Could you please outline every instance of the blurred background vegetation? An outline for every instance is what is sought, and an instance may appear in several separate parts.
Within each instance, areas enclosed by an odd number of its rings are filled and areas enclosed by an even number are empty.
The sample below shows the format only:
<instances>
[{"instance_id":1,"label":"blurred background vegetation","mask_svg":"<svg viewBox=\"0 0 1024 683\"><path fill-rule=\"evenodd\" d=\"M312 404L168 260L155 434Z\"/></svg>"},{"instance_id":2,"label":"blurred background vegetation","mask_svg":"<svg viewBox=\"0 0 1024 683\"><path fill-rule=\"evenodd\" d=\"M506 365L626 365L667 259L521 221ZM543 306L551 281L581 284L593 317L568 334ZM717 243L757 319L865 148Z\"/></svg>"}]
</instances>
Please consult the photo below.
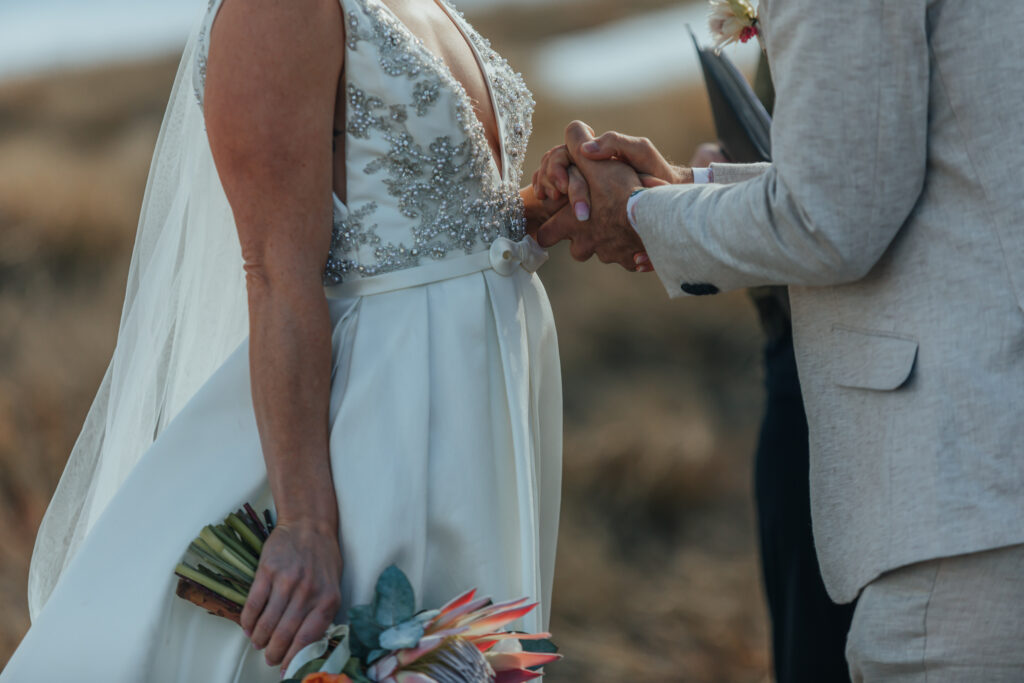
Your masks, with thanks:
<instances>
[{"instance_id":1,"label":"blurred background vegetation","mask_svg":"<svg viewBox=\"0 0 1024 683\"><path fill-rule=\"evenodd\" d=\"M546 680L601 683L688 681L756 682L768 680L767 632L756 553L750 486L752 453L761 410L759 334L752 307L743 294L670 302L655 276L636 276L595 262L578 265L561 246L541 274L550 294L559 328L565 387L565 490L552 628L567 657ZM26 578L35 532L103 373L114 344L136 222L151 154L178 59L167 55L98 66L62 69L0 81L0 521L0 665L7 661L27 627ZM566 122L581 117L599 131L614 129L649 136L676 162L686 162L697 143L714 137L701 81L682 77L645 90L584 100L566 96L536 54L554 41L681 4L663 0L572 0L558 4L528 3L468 8L471 21L536 87L535 132L526 166L528 175L546 149L560 142ZM683 25L674 48L679 60L695 60ZM637 63L643 71L669 65Z\"/></svg>"}]
</instances>

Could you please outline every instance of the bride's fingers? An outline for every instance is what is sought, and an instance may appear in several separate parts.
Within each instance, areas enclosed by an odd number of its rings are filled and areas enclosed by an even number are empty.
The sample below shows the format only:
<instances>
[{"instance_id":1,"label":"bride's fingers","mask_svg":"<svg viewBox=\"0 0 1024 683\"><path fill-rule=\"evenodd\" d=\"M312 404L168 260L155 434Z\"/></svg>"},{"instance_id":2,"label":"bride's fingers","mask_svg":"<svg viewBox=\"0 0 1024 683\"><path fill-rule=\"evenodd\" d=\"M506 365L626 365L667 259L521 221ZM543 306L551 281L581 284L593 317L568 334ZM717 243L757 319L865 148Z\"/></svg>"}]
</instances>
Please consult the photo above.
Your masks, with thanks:
<instances>
[{"instance_id":1,"label":"bride's fingers","mask_svg":"<svg viewBox=\"0 0 1024 683\"><path fill-rule=\"evenodd\" d=\"M579 221L585 221L589 219L590 215L590 198L589 187L584 176L576 166L570 166L568 170L569 181L568 184L568 195L570 204L573 208L574 214Z\"/></svg>"},{"instance_id":2,"label":"bride's fingers","mask_svg":"<svg viewBox=\"0 0 1024 683\"><path fill-rule=\"evenodd\" d=\"M280 580L275 582L265 608L260 615L256 625L252 632L251 640L256 650L263 650L269 643L288 604L290 586L285 587Z\"/></svg>"},{"instance_id":3,"label":"bride's fingers","mask_svg":"<svg viewBox=\"0 0 1024 683\"><path fill-rule=\"evenodd\" d=\"M309 611L306 601L303 596L293 593L292 598L272 633L264 653L267 664L274 666L280 665L292 647L300 627L303 623ZM323 625L325 631L327 625Z\"/></svg>"},{"instance_id":4,"label":"bride's fingers","mask_svg":"<svg viewBox=\"0 0 1024 683\"><path fill-rule=\"evenodd\" d=\"M331 625L334 615L333 611L325 608L318 608L310 612L296 632L290 647L281 662L282 668L287 668L296 654L308 645L322 638L327 629Z\"/></svg>"},{"instance_id":5,"label":"bride's fingers","mask_svg":"<svg viewBox=\"0 0 1024 683\"><path fill-rule=\"evenodd\" d=\"M572 161L565 146L561 145L550 150L543 156L538 172L535 177L535 192L539 198L559 199L568 193L569 177L568 168L572 165Z\"/></svg>"},{"instance_id":6,"label":"bride's fingers","mask_svg":"<svg viewBox=\"0 0 1024 683\"><path fill-rule=\"evenodd\" d=\"M635 272L642 273L654 271L653 265L650 260L649 255L645 252L639 252L634 255Z\"/></svg>"},{"instance_id":7,"label":"bride's fingers","mask_svg":"<svg viewBox=\"0 0 1024 683\"><path fill-rule=\"evenodd\" d=\"M547 199L546 193L540 182L540 169L539 169L533 173L531 183L536 199L543 201Z\"/></svg>"},{"instance_id":8,"label":"bride's fingers","mask_svg":"<svg viewBox=\"0 0 1024 683\"><path fill-rule=\"evenodd\" d=\"M247 637L252 638L253 631L270 595L271 583L265 571L258 570L240 617L240 623Z\"/></svg>"}]
</instances>

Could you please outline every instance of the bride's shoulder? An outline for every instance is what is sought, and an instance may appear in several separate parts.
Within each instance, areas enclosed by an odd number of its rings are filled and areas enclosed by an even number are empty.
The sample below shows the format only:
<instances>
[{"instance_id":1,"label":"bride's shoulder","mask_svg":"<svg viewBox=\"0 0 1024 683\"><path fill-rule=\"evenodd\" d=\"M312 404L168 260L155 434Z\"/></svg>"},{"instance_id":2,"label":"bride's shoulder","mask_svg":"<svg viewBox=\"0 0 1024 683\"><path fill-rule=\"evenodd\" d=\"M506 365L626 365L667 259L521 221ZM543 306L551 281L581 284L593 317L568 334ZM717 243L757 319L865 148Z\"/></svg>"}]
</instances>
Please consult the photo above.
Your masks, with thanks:
<instances>
[{"instance_id":1,"label":"bride's shoulder","mask_svg":"<svg viewBox=\"0 0 1024 683\"><path fill-rule=\"evenodd\" d=\"M210 0L198 35L195 84L197 97L202 105L206 101L205 92L210 84L213 63L218 63L217 70L234 82L261 83L266 80L273 82L277 77L300 82L306 74L312 76L319 71L340 69L344 55L345 30L341 5L338 0Z\"/></svg>"},{"instance_id":2,"label":"bride's shoulder","mask_svg":"<svg viewBox=\"0 0 1024 683\"><path fill-rule=\"evenodd\" d=\"M224 33L223 25L228 24L255 32L250 36L254 42L263 38L278 41L290 41L323 36L336 40L343 36L339 33L343 28L341 3L336 0L209 0L204 23L211 27L211 37L216 26L216 33Z\"/></svg>"}]
</instances>

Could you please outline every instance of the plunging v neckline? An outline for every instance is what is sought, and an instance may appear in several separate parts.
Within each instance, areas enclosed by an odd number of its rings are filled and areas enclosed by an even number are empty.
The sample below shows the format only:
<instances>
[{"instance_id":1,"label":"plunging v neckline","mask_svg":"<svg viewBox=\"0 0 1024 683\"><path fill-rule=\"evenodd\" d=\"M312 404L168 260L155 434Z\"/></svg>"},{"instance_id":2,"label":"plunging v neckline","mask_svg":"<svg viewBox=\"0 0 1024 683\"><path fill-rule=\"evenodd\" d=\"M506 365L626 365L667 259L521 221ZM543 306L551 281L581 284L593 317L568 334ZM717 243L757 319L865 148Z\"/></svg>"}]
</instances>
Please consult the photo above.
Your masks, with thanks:
<instances>
[{"instance_id":1,"label":"plunging v neckline","mask_svg":"<svg viewBox=\"0 0 1024 683\"><path fill-rule=\"evenodd\" d=\"M485 84L494 117L495 127L498 137L498 156L494 153L486 134L486 127L481 119L465 86L455 75L450 65L442 58L429 49L421 38L413 32L397 14L381 0L373 0L378 7L390 17L419 47L457 87L456 96L463 97L470 109L474 122L487 146L487 155L501 182L505 182L507 178L507 156L505 143L504 126L495 95L493 84L482 56L474 41L443 0L432 0L445 14L463 38L473 54Z\"/></svg>"}]
</instances>

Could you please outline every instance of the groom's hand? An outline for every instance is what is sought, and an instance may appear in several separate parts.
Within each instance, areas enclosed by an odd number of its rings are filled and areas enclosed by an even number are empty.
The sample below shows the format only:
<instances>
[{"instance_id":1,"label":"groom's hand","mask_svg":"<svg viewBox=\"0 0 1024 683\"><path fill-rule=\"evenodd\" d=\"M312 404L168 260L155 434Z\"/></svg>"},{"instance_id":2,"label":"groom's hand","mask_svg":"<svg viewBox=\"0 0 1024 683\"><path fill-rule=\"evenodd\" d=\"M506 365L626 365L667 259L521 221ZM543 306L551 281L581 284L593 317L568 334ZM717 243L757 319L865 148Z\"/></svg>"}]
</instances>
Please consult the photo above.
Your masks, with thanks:
<instances>
[{"instance_id":1,"label":"groom's hand","mask_svg":"<svg viewBox=\"0 0 1024 683\"><path fill-rule=\"evenodd\" d=\"M631 166L616 160L599 161L591 160L580 153L581 146L594 140L592 129L580 122L573 122L566 131L566 147L571 157L576 159L578 169L589 190L592 207L587 218L581 221L567 206L539 229L537 238L542 246L549 246L565 239L572 240L571 254L578 260L585 260L594 254L604 263L618 263L631 272L637 270L635 255L644 251L642 241L629 224L626 214L626 204L633 191L643 186L641 178Z\"/></svg>"},{"instance_id":2,"label":"groom's hand","mask_svg":"<svg viewBox=\"0 0 1024 683\"><path fill-rule=\"evenodd\" d=\"M630 136L611 131L589 141L580 148L580 155L595 161L613 159L627 163L637 171L646 188L667 184L693 183L692 168L670 164L648 138ZM550 149L544 155L532 180L535 195L541 199L560 199L565 195L573 205L582 201L589 211L589 198L585 181L572 175L572 167L577 164L567 145L563 144ZM585 124L574 122L568 130L592 130ZM704 156L696 155L690 166L706 166L708 163L696 163ZM724 157L712 159L716 161L725 161ZM699 151L705 151L707 146L702 146Z\"/></svg>"},{"instance_id":3,"label":"groom's hand","mask_svg":"<svg viewBox=\"0 0 1024 683\"><path fill-rule=\"evenodd\" d=\"M692 168L672 165L668 162L649 138L635 137L612 131L580 144L579 153L574 156L577 160L582 157L595 161L614 159L624 162L631 166L643 177L647 176L655 180L649 186L668 184L684 184L693 182ZM569 127L586 125L575 122Z\"/></svg>"}]
</instances>

